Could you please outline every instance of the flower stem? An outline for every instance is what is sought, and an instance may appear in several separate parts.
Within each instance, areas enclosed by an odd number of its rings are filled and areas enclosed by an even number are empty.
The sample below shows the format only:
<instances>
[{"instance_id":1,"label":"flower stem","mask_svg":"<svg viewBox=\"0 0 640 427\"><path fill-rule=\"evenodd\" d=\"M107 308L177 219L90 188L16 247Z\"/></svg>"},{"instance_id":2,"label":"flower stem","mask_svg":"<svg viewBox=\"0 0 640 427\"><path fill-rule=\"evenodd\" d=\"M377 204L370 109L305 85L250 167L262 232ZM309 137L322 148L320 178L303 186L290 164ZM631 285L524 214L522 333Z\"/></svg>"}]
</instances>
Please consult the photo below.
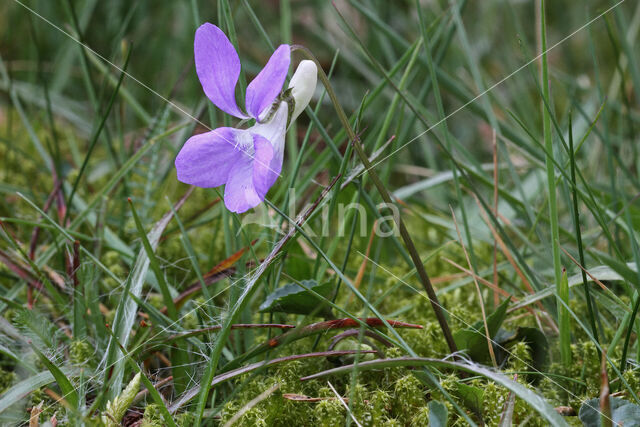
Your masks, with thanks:
<instances>
[{"instance_id":1,"label":"flower stem","mask_svg":"<svg viewBox=\"0 0 640 427\"><path fill-rule=\"evenodd\" d=\"M324 86L333 104L339 118L356 152L385 203L391 205L393 202L390 195L373 168L361 144L359 139L351 127L348 119L342 108L330 83L319 62L309 50L303 46L295 45L291 49L301 51L307 58L314 61L318 69L318 75ZM443 308L439 302L437 296L417 250L404 224L400 215L393 215L395 221L398 229L416 269L421 282L426 292L439 323L449 348L452 353L457 352L457 348L447 321Z\"/></svg>"}]
</instances>

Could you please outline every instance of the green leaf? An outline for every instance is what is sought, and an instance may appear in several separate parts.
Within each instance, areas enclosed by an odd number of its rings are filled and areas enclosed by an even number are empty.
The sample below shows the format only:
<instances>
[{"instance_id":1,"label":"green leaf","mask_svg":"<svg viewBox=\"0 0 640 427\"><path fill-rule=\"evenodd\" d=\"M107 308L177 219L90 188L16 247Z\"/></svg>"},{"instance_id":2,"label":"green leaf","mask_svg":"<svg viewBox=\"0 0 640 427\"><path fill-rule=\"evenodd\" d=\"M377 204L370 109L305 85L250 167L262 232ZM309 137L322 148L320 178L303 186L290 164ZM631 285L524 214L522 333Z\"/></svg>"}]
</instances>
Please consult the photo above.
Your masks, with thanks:
<instances>
[{"instance_id":1,"label":"green leaf","mask_svg":"<svg viewBox=\"0 0 640 427\"><path fill-rule=\"evenodd\" d=\"M113 331L121 345L126 348L137 316L138 303L128 294L138 297L142 296L142 289L145 282L150 265L150 259L144 247L139 250L135 264L127 280L122 297L117 307ZM110 342L107 354L107 366L114 368L105 371L105 381L110 374L111 380L109 391L109 398L115 398L122 388L125 360L121 355L120 349ZM173 210L170 210L157 222L147 234L147 238L152 250L156 250L163 232L173 217Z\"/></svg>"},{"instance_id":2,"label":"green leaf","mask_svg":"<svg viewBox=\"0 0 640 427\"><path fill-rule=\"evenodd\" d=\"M462 383L457 383L457 391L456 395L460 398L465 406L481 419L482 419L483 407L484 392L481 388L474 386L469 385Z\"/></svg>"},{"instance_id":3,"label":"green leaf","mask_svg":"<svg viewBox=\"0 0 640 427\"><path fill-rule=\"evenodd\" d=\"M428 403L429 415L429 425L432 427L446 427L448 422L448 412L446 406L442 403L438 401L433 400Z\"/></svg>"},{"instance_id":4,"label":"green leaf","mask_svg":"<svg viewBox=\"0 0 640 427\"><path fill-rule=\"evenodd\" d=\"M315 311L319 314L327 314L330 308L325 304L315 295L308 290L312 290L318 294L328 298L332 291L333 287L330 282L319 284L313 280L302 280L301 284L293 283L286 284L268 295L265 301L260 307L260 312L282 312L294 314L309 314Z\"/></svg>"},{"instance_id":5,"label":"green leaf","mask_svg":"<svg viewBox=\"0 0 640 427\"><path fill-rule=\"evenodd\" d=\"M539 329L527 327L519 327L516 333L516 340L524 342L529 346L532 357L532 365L536 370L541 372L545 370L548 361L549 345L545 335Z\"/></svg>"},{"instance_id":6,"label":"green leaf","mask_svg":"<svg viewBox=\"0 0 640 427\"><path fill-rule=\"evenodd\" d=\"M9 389L4 392L0 398L0 414L8 408L17 403L19 406L21 399L38 388L48 385L56 380L50 371L43 371L33 375L14 385ZM78 375L78 370L70 367L65 367L61 369L63 374L70 378L74 376Z\"/></svg>"},{"instance_id":7,"label":"green leaf","mask_svg":"<svg viewBox=\"0 0 640 427\"><path fill-rule=\"evenodd\" d=\"M71 383L65 373L52 362L34 346L32 344L32 348L39 357L43 363L52 374L61 390L66 401L71 405L71 409L77 409L79 401L79 398L75 388Z\"/></svg>"},{"instance_id":8,"label":"green leaf","mask_svg":"<svg viewBox=\"0 0 640 427\"><path fill-rule=\"evenodd\" d=\"M610 397L610 402L613 425L622 425L626 427L640 427L640 406L623 399L615 397ZM599 398L593 398L583 403L579 411L579 418L585 427L600 427L601 418Z\"/></svg>"},{"instance_id":9,"label":"green leaf","mask_svg":"<svg viewBox=\"0 0 640 427\"><path fill-rule=\"evenodd\" d=\"M459 350L466 350L471 359L478 362L488 362L490 356L487 343L487 338L485 335L485 328L482 320L473 324L472 327L457 331L454 335L454 339ZM505 299L505 301L492 313L487 318L487 325L489 332L490 338L494 339L506 317L506 313L509 302L509 299Z\"/></svg>"},{"instance_id":10,"label":"green leaf","mask_svg":"<svg viewBox=\"0 0 640 427\"><path fill-rule=\"evenodd\" d=\"M501 329L494 339L496 343L496 357L499 363L501 363L510 356L510 346L519 342L523 342L528 345L531 356L531 361L530 365L533 371L544 372L548 362L549 344L544 333L535 328L523 327L519 327L515 332L507 331ZM537 383L542 377L537 374L527 380Z\"/></svg>"}]
</instances>

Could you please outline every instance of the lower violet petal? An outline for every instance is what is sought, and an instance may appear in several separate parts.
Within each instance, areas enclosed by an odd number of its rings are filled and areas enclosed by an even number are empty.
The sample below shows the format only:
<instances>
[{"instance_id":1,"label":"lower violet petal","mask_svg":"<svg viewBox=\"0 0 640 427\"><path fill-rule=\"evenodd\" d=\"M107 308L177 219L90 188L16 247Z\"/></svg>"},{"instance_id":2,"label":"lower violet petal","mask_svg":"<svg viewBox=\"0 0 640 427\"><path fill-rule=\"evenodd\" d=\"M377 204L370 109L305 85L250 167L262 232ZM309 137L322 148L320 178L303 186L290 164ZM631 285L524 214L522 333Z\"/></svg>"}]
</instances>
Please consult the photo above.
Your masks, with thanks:
<instances>
[{"instance_id":1,"label":"lower violet petal","mask_svg":"<svg viewBox=\"0 0 640 427\"><path fill-rule=\"evenodd\" d=\"M253 164L253 181L256 192L261 200L263 201L268 191L275 182L280 174L282 166L282 157L277 155L270 141L258 135L254 135L254 141L255 156Z\"/></svg>"},{"instance_id":2,"label":"lower violet petal","mask_svg":"<svg viewBox=\"0 0 640 427\"><path fill-rule=\"evenodd\" d=\"M224 203L228 210L237 213L243 213L261 203L263 199L260 198L253 184L253 159L247 155L243 155L236 160L230 171L224 194Z\"/></svg>"},{"instance_id":3,"label":"lower violet petal","mask_svg":"<svg viewBox=\"0 0 640 427\"><path fill-rule=\"evenodd\" d=\"M204 188L212 188L225 184L232 166L241 156L241 152L236 149L237 141L243 131L227 127L223 127L199 135L195 135L188 139L176 157L175 162L178 181Z\"/></svg>"},{"instance_id":4,"label":"lower violet petal","mask_svg":"<svg viewBox=\"0 0 640 427\"><path fill-rule=\"evenodd\" d=\"M242 135L243 144L242 153L235 162L230 171L225 189L224 201L226 208L233 212L242 213L260 204L264 199L268 191L278 178L282 165L282 159L278 157L270 141L258 135L253 135L248 132ZM251 137L251 145L247 144L247 137Z\"/></svg>"}]
</instances>

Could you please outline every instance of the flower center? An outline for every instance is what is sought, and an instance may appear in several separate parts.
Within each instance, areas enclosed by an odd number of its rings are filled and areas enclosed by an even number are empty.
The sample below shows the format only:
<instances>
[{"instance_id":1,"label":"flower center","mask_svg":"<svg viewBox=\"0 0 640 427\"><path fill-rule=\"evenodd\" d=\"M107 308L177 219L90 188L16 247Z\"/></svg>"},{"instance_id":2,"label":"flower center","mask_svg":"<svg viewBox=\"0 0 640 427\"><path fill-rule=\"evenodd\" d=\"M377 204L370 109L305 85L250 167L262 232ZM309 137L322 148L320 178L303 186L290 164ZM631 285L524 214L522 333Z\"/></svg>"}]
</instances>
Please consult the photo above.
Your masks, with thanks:
<instances>
[{"instance_id":1,"label":"flower center","mask_svg":"<svg viewBox=\"0 0 640 427\"><path fill-rule=\"evenodd\" d=\"M251 157L255 154L254 144L253 137L249 132L242 132L236 135L234 149L238 150Z\"/></svg>"}]
</instances>

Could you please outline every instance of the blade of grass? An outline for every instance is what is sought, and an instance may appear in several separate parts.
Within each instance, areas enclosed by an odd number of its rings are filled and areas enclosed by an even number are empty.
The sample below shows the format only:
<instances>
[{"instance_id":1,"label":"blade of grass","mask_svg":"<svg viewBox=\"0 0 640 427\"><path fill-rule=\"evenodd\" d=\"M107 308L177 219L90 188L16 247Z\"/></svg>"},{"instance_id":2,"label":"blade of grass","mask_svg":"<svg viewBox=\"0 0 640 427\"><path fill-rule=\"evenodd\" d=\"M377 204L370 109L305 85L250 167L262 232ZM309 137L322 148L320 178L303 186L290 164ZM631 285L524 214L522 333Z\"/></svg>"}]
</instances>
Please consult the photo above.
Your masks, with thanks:
<instances>
[{"instance_id":1,"label":"blade of grass","mask_svg":"<svg viewBox=\"0 0 640 427\"><path fill-rule=\"evenodd\" d=\"M559 232L556 184L553 162L554 158L554 151L551 124L550 111L543 105L543 129L546 152L546 162L549 208L549 214L554 275L557 291L557 296L563 300L558 302L558 311L560 335L560 349L562 362L567 369L571 363L570 319L563 306L568 302L568 292L564 292L562 269L559 246L560 242ZM546 17L545 0L540 0L540 31L542 55L541 60L542 65L541 82L543 90L543 101L549 106L551 102L550 93L550 82L548 72L546 29Z\"/></svg>"},{"instance_id":2,"label":"blade of grass","mask_svg":"<svg viewBox=\"0 0 640 427\"><path fill-rule=\"evenodd\" d=\"M118 339L118 345L126 346L129 340L131 330L134 324L137 313L137 303L129 296L129 292L136 296L140 296L145 282L150 265L150 259L147 255L144 246L139 252L133 269L127 280L124 294L116 310L113 332ZM110 380L109 393L109 399L115 398L122 388L122 381L124 374L124 360L121 356L114 342L110 342L109 348L106 359L108 368L105 373L105 384ZM173 217L174 213L173 208L159 220L147 234L148 240L152 249L156 248L164 230ZM184 198L176 203L175 209L177 210L185 203Z\"/></svg>"},{"instance_id":3,"label":"blade of grass","mask_svg":"<svg viewBox=\"0 0 640 427\"><path fill-rule=\"evenodd\" d=\"M71 206L75 194L83 174L87 166L92 153L109 116L122 83L127 69L132 50L130 49L127 54L120 76L111 97L108 102L107 107L96 130L93 135L86 154L77 176L74 182L72 190L66 202L66 206ZM66 216L62 224L66 223L67 218ZM67 209L67 217L71 211Z\"/></svg>"},{"instance_id":4,"label":"blade of grass","mask_svg":"<svg viewBox=\"0 0 640 427\"><path fill-rule=\"evenodd\" d=\"M573 213L573 219L576 236L580 264L585 267L585 263L583 247L578 204L578 199L576 189L576 185L575 168L576 170L575 154L573 144L573 137L572 120L570 114L569 119L569 149L571 172L571 180L573 184L572 189ZM591 296L586 274L585 270L581 270L584 291L587 304L588 314L593 336L599 342L598 334L596 326L596 320L594 312L594 302Z\"/></svg>"},{"instance_id":5,"label":"blade of grass","mask_svg":"<svg viewBox=\"0 0 640 427\"><path fill-rule=\"evenodd\" d=\"M64 399L69 403L71 412L77 410L78 408L79 397L74 387L69 380L64 372L63 372L52 362L33 344L30 348L37 354L41 361L51 373L55 379L63 394Z\"/></svg>"}]
</instances>

